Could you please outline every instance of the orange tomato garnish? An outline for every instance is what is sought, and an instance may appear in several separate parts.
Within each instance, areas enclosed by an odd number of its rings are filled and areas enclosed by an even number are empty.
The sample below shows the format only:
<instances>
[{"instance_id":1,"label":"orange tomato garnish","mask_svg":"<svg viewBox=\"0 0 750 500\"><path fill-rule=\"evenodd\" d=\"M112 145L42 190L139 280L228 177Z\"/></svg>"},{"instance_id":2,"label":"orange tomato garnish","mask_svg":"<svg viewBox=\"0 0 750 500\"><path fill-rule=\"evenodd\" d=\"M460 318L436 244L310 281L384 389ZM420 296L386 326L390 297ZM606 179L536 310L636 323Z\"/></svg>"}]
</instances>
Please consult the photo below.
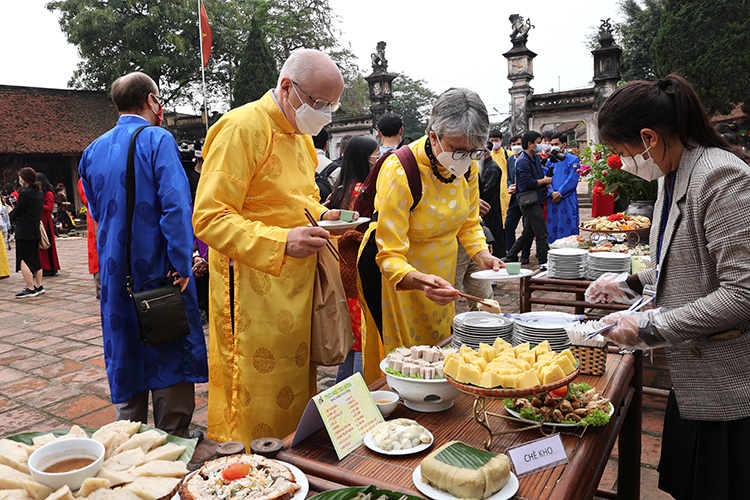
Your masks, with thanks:
<instances>
[{"instance_id":1,"label":"orange tomato garnish","mask_svg":"<svg viewBox=\"0 0 750 500\"><path fill-rule=\"evenodd\" d=\"M246 477L249 473L251 468L251 464L241 463L234 463L229 466L221 472L222 478L228 481L232 481Z\"/></svg>"},{"instance_id":2,"label":"orange tomato garnish","mask_svg":"<svg viewBox=\"0 0 750 500\"><path fill-rule=\"evenodd\" d=\"M564 397L567 393L568 389L567 385L554 390L549 393L553 398L559 398L557 399Z\"/></svg>"}]
</instances>

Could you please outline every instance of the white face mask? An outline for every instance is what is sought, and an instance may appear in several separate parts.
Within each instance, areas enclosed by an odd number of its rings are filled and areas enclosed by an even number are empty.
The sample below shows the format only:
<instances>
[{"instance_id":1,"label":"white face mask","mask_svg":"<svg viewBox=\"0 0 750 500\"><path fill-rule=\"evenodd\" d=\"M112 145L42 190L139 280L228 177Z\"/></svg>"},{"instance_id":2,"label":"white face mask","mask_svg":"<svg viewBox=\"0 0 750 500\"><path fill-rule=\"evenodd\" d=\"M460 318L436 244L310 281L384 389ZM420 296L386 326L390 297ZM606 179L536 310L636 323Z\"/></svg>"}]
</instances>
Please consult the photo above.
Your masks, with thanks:
<instances>
[{"instance_id":1,"label":"white face mask","mask_svg":"<svg viewBox=\"0 0 750 500\"><path fill-rule=\"evenodd\" d=\"M317 135L325 126L332 121L331 110L330 105L322 107L321 109L317 110L302 100L294 84L291 84L298 98L302 104L295 110L295 121L298 129L301 133L313 136Z\"/></svg>"},{"instance_id":2,"label":"white face mask","mask_svg":"<svg viewBox=\"0 0 750 500\"><path fill-rule=\"evenodd\" d=\"M493 143L493 151L498 151L502 146L503 145L499 142L495 143Z\"/></svg>"},{"instance_id":3,"label":"white face mask","mask_svg":"<svg viewBox=\"0 0 750 500\"><path fill-rule=\"evenodd\" d=\"M652 148L646 145L644 137L642 137L643 144L646 148L643 152L632 157L621 156L623 166L622 169L647 181L652 181L666 175L657 164L651 155L647 160L642 156Z\"/></svg>"},{"instance_id":4,"label":"white face mask","mask_svg":"<svg viewBox=\"0 0 750 500\"><path fill-rule=\"evenodd\" d=\"M542 143L541 146L541 152L546 153L550 152L552 148L551 144L547 143Z\"/></svg>"},{"instance_id":5,"label":"white face mask","mask_svg":"<svg viewBox=\"0 0 750 500\"><path fill-rule=\"evenodd\" d=\"M511 148L512 152L516 155L520 155L520 154L523 150L522 146L520 145L515 145L511 146Z\"/></svg>"},{"instance_id":6,"label":"white face mask","mask_svg":"<svg viewBox=\"0 0 750 500\"><path fill-rule=\"evenodd\" d=\"M447 152L443 147L439 137L436 133L436 137L443 151L437 155L437 161L450 172L457 177L464 175L469 170L472 160L469 156L460 160L454 160L452 156L454 152Z\"/></svg>"}]
</instances>

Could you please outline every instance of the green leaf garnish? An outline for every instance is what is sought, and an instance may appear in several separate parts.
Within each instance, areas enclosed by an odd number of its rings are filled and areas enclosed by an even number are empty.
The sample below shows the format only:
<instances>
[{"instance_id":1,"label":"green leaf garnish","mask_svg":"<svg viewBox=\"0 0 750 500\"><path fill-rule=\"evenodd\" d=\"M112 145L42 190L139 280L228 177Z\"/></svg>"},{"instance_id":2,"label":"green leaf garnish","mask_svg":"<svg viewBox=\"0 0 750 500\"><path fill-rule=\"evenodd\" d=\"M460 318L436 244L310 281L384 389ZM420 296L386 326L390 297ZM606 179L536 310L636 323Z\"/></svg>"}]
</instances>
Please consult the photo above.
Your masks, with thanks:
<instances>
[{"instance_id":1,"label":"green leaf garnish","mask_svg":"<svg viewBox=\"0 0 750 500\"><path fill-rule=\"evenodd\" d=\"M438 453L435 457L438 460L449 465L467 469L476 470L480 468L497 454L469 446L463 443L455 442Z\"/></svg>"}]
</instances>

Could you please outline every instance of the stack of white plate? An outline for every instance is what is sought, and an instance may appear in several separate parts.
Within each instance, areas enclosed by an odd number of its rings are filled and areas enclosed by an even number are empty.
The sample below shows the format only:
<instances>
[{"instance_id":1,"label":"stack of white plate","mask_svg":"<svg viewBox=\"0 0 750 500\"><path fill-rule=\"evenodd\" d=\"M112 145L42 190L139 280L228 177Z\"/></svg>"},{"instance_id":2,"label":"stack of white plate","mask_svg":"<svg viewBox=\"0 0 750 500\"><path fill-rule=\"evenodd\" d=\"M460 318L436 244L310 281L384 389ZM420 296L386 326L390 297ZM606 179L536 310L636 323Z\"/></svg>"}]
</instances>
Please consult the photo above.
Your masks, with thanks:
<instances>
[{"instance_id":1,"label":"stack of white plate","mask_svg":"<svg viewBox=\"0 0 750 500\"><path fill-rule=\"evenodd\" d=\"M552 316L559 313L550 312L550 318L544 318L544 312L534 312L536 319L525 321L521 319L514 319L515 324L512 343L514 346L525 343L538 344L547 340L554 351L559 352L569 347L570 343L565 327L571 323L566 319Z\"/></svg>"},{"instance_id":2,"label":"stack of white plate","mask_svg":"<svg viewBox=\"0 0 750 500\"><path fill-rule=\"evenodd\" d=\"M466 345L474 349L478 349L480 343L492 345L498 336L511 344L513 333L514 324L512 320L499 315L480 311L471 311L458 314L454 317L453 326L453 338L452 347L458 348L462 345Z\"/></svg>"},{"instance_id":3,"label":"stack of white plate","mask_svg":"<svg viewBox=\"0 0 750 500\"><path fill-rule=\"evenodd\" d=\"M610 252L593 252L589 254L588 263L588 279L595 280L605 273L630 273L631 265L631 259L630 255L626 253Z\"/></svg>"},{"instance_id":4,"label":"stack of white plate","mask_svg":"<svg viewBox=\"0 0 750 500\"><path fill-rule=\"evenodd\" d=\"M548 250L548 275L551 278L568 279L578 279L586 277L588 257L589 252L585 249L575 248L563 248L559 249Z\"/></svg>"}]
</instances>

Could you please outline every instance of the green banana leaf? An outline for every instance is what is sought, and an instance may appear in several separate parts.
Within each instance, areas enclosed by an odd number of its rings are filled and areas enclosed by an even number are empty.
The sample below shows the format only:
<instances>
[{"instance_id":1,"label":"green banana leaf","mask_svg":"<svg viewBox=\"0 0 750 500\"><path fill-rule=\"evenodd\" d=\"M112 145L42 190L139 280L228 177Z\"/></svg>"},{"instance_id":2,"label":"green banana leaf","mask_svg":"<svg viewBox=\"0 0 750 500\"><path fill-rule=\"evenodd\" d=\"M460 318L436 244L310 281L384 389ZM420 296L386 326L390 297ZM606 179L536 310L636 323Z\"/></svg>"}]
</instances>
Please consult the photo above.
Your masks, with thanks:
<instances>
[{"instance_id":1,"label":"green banana leaf","mask_svg":"<svg viewBox=\"0 0 750 500\"><path fill-rule=\"evenodd\" d=\"M36 432L32 432L22 433L6 437L8 439L28 445L33 445L33 439L40 436L48 434L52 434L56 437L60 437L68 434L71 429L57 429L59 430ZM177 437L178 436L168 435L164 443L173 443L187 447L178 460L188 464L194 453L197 445L197 439L189 439ZM165 432L142 423L138 433L142 433L150 430L154 430L160 434L168 434ZM99 428L83 428L89 437Z\"/></svg>"},{"instance_id":2,"label":"green banana leaf","mask_svg":"<svg viewBox=\"0 0 750 500\"><path fill-rule=\"evenodd\" d=\"M372 500L376 500L380 495L386 495L389 500L397 500L404 496L409 500L425 500L421 497L407 495L387 490L380 490L373 485L363 487L352 487L333 490L320 493L309 500L349 500L355 497L357 493L372 494Z\"/></svg>"}]
</instances>

